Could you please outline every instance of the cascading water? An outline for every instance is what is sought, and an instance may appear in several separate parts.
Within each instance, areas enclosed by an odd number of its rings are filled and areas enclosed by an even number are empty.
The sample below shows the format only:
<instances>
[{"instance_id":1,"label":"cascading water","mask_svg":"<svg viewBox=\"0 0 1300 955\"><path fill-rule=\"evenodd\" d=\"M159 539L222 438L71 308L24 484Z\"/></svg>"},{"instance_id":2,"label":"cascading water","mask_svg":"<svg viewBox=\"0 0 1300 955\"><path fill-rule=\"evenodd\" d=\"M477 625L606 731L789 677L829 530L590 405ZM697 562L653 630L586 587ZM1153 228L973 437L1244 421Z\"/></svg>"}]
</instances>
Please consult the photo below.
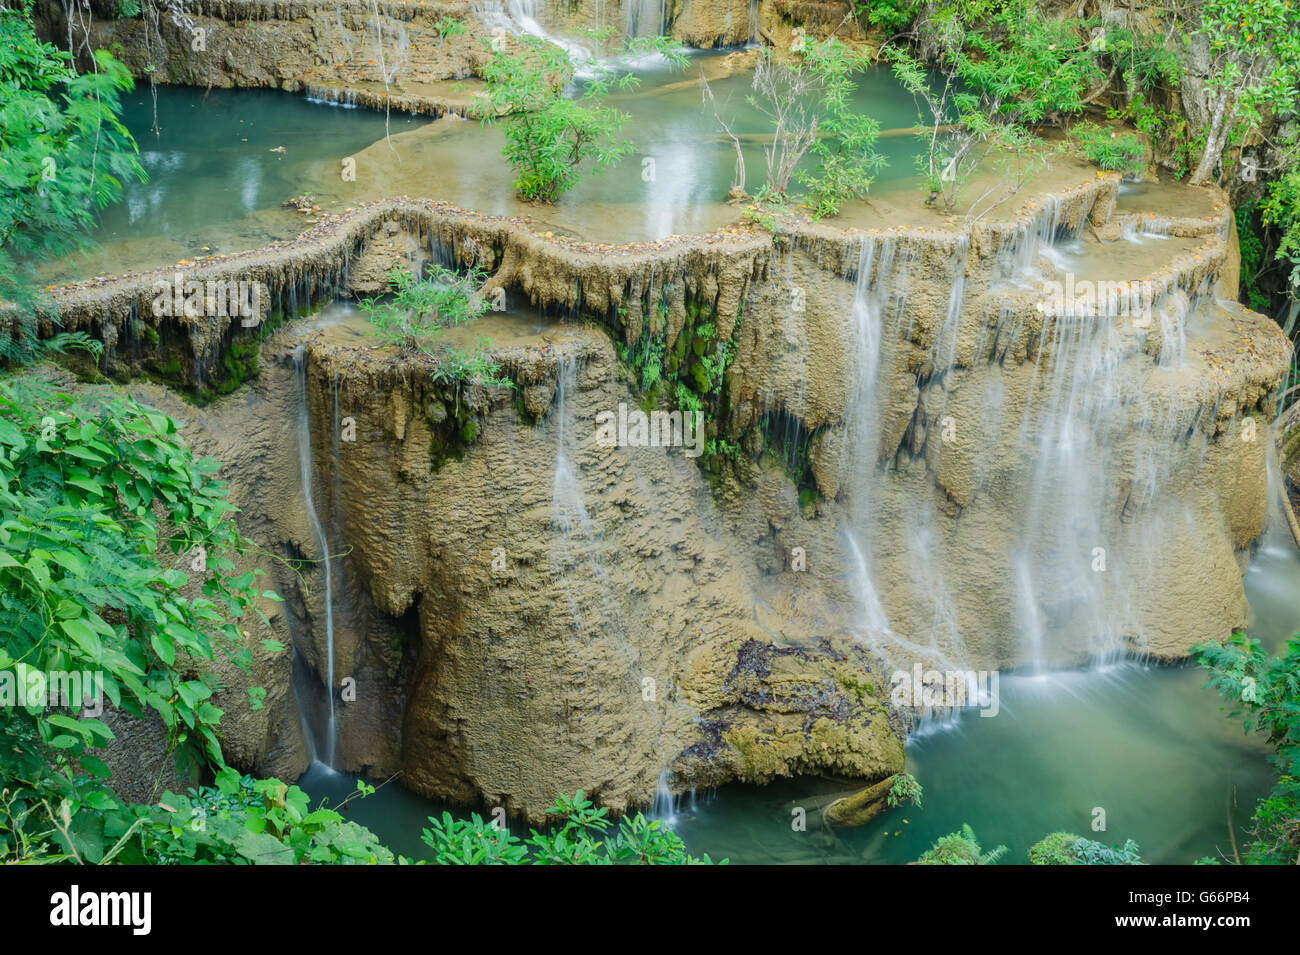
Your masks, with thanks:
<instances>
[{"instance_id":1,"label":"cascading water","mask_svg":"<svg viewBox=\"0 0 1300 955\"><path fill-rule=\"evenodd\" d=\"M616 588L608 573L597 526L591 517L584 501L576 465L577 443L573 428L575 413L570 401L577 392L580 367L573 355L561 355L559 362L555 404L552 412L556 433L556 452L552 494L551 522L559 534L558 546L554 550L556 576L596 581L600 596L598 612L593 613L590 607L585 609L571 588L565 588L569 612L578 637L587 641L595 634L611 636L618 650L626 658L628 673L644 672L643 662L626 638L627 622L614 598ZM656 708L654 719L655 749L663 754L664 764L657 779L651 808L652 816L671 823L675 817L676 800L669 785L671 776L663 741L665 715Z\"/></svg>"},{"instance_id":2,"label":"cascading water","mask_svg":"<svg viewBox=\"0 0 1300 955\"><path fill-rule=\"evenodd\" d=\"M589 77L597 60L594 51L588 46L551 33L542 27L537 18L536 0L508 0L504 3L499 0L474 0L471 6L479 20L493 32L500 31L510 35L527 34L544 40L566 51L575 66L575 77Z\"/></svg>"},{"instance_id":3,"label":"cascading water","mask_svg":"<svg viewBox=\"0 0 1300 955\"><path fill-rule=\"evenodd\" d=\"M624 0L625 14L625 36L632 37L657 36L663 33L665 15L665 0Z\"/></svg>"},{"instance_id":4,"label":"cascading water","mask_svg":"<svg viewBox=\"0 0 1300 955\"><path fill-rule=\"evenodd\" d=\"M324 581L323 594L323 609L325 629L326 669L325 678L328 702L323 763L332 768L335 760L336 732L334 665L334 632L332 571L330 550L323 524L316 509L313 490L314 479L309 396L306 371L307 362L305 345L299 343L292 352L292 362L295 374L298 415L298 443L300 478L303 494L305 512L316 546L321 554Z\"/></svg>"},{"instance_id":5,"label":"cascading water","mask_svg":"<svg viewBox=\"0 0 1300 955\"><path fill-rule=\"evenodd\" d=\"M845 554L859 602L862 638L891 670L909 670L914 662L961 672L978 660L1015 658L1038 673L1081 646L1097 663L1108 663L1143 643L1143 586L1195 521L1187 499L1166 491L1178 468L1196 460L1200 406L1175 399L1192 328L1201 310L1215 307L1210 290L1165 289L1144 304L1145 314L1087 309L1043 316L1041 331L1026 339L1025 302L995 304L986 320L973 315L966 274L972 266L969 239L956 238L943 282L912 272L906 239L872 236L861 239L851 317L855 354L840 462L839 487L846 491ZM1081 240L1063 225L1060 204L1048 203L1025 227L1002 244L991 261L991 280L1013 298L1076 265ZM968 512L969 502L996 499L1007 524L979 537L980 554L969 553L971 534L960 535L953 518L980 523L991 510ZM964 636L991 611L1004 616L1008 645L988 635L974 658ZM932 298L941 289L947 300L928 328L914 328L915 310L908 298ZM926 297L910 285L927 280ZM958 499L950 497L954 476L960 485Z\"/></svg>"}]
</instances>

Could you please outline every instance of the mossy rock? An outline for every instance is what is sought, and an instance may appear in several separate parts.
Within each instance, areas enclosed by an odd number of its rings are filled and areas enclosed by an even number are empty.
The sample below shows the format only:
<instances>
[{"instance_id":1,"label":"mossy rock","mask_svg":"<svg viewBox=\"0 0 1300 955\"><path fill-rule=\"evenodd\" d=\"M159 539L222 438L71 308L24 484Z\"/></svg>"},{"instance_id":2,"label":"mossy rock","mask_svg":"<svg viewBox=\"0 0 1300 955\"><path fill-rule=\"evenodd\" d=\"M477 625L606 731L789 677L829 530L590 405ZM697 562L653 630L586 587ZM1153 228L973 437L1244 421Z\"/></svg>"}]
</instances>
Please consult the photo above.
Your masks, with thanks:
<instances>
[{"instance_id":1,"label":"mossy rock","mask_svg":"<svg viewBox=\"0 0 1300 955\"><path fill-rule=\"evenodd\" d=\"M1030 863L1034 865L1066 865L1075 864L1078 858L1072 847L1074 842L1081 838L1069 832L1058 831L1048 835L1030 848L1029 853Z\"/></svg>"},{"instance_id":2,"label":"mossy rock","mask_svg":"<svg viewBox=\"0 0 1300 955\"><path fill-rule=\"evenodd\" d=\"M702 394L709 394L711 384L708 373L701 362L697 361L691 365L691 375L696 387L695 390Z\"/></svg>"}]
</instances>

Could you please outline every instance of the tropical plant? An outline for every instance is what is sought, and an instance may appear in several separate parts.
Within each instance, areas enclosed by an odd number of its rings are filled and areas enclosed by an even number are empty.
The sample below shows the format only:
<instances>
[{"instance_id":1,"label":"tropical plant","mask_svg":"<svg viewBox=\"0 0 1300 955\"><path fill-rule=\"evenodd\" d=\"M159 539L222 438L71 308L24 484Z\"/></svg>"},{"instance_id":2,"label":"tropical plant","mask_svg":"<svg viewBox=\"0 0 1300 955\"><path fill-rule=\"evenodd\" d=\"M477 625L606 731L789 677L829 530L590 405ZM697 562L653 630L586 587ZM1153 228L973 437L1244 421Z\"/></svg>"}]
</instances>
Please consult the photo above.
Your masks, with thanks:
<instances>
[{"instance_id":1,"label":"tropical plant","mask_svg":"<svg viewBox=\"0 0 1300 955\"><path fill-rule=\"evenodd\" d=\"M928 865L986 865L996 863L1007 850L1006 846L1000 846L986 853L982 850L970 824L963 824L961 830L941 837L924 853L917 859L917 864Z\"/></svg>"},{"instance_id":2,"label":"tropical plant","mask_svg":"<svg viewBox=\"0 0 1300 955\"><path fill-rule=\"evenodd\" d=\"M1258 864L1300 864L1300 634L1290 638L1281 656L1265 652L1259 641L1238 630L1224 643L1213 641L1193 649L1192 658L1210 674L1208 685L1230 704L1229 718L1241 718L1245 733L1262 733L1274 748L1273 762L1280 772L1271 792L1257 804L1253 817L1253 838L1239 861Z\"/></svg>"},{"instance_id":3,"label":"tropical plant","mask_svg":"<svg viewBox=\"0 0 1300 955\"><path fill-rule=\"evenodd\" d=\"M70 55L37 39L26 13L0 9L0 301L26 306L15 312L23 322L16 330L17 343L6 336L0 351L0 359L13 360L31 351L30 306L34 300L35 264L41 260L61 257L91 245L85 234L95 224L96 211L120 197L123 178L144 178L133 139L120 121L120 94L134 85L126 68L105 51L94 52L92 73L77 74Z\"/></svg>"},{"instance_id":4,"label":"tropical plant","mask_svg":"<svg viewBox=\"0 0 1300 955\"><path fill-rule=\"evenodd\" d=\"M1139 176L1146 165L1146 150L1141 141L1131 133L1122 133L1090 123L1082 123L1073 128L1071 134L1081 148L1086 158L1104 170L1117 171L1128 177Z\"/></svg>"},{"instance_id":5,"label":"tropical plant","mask_svg":"<svg viewBox=\"0 0 1300 955\"><path fill-rule=\"evenodd\" d=\"M447 328L466 324L484 314L490 307L479 291L486 277L481 270L471 269L462 274L434 263L428 267L428 278L418 279L408 270L397 268L390 270L388 277L388 297L371 297L357 303L385 343L397 347L408 356L422 355L433 363L432 378L438 382L466 382L472 380L494 387L513 387L513 382L499 375L500 365L491 361L487 352L490 342L479 337L477 351L470 352L453 347L437 347L438 336Z\"/></svg>"},{"instance_id":6,"label":"tropical plant","mask_svg":"<svg viewBox=\"0 0 1300 955\"><path fill-rule=\"evenodd\" d=\"M1280 265L1282 279L1279 283L1284 290L1286 299L1286 317L1279 316L1279 321L1288 337L1294 334L1300 314L1300 169L1291 168L1270 183L1268 193L1260 205L1261 224L1271 229L1277 237L1272 259Z\"/></svg>"},{"instance_id":7,"label":"tropical plant","mask_svg":"<svg viewBox=\"0 0 1300 955\"><path fill-rule=\"evenodd\" d=\"M558 824L544 831L531 830L528 839L522 841L506 828L485 821L476 813L468 820L456 820L447 812L441 818L429 817L430 826L422 831L422 841L433 851L430 861L440 864L571 865L606 864L713 864L707 854L699 858L690 855L680 837L657 820L648 820L640 813L621 819L616 827L608 818L607 808L597 808L579 789L574 797L561 796L548 812L561 818Z\"/></svg>"},{"instance_id":8,"label":"tropical plant","mask_svg":"<svg viewBox=\"0 0 1300 955\"><path fill-rule=\"evenodd\" d=\"M628 115L603 102L610 91L635 89L640 79L632 73L621 71L608 60L591 64L592 75L573 96L566 95L565 83L574 68L566 51L536 36L517 37L514 49L500 42L479 72L487 84L487 101L479 113L484 125L502 124L505 135L504 157L516 172L515 187L523 199L552 203L580 182L588 169L597 174L617 164L633 150L633 143L620 135ZM665 55L674 66L686 62L681 47L664 37L628 38L617 51L624 56L639 57L655 52Z\"/></svg>"},{"instance_id":9,"label":"tropical plant","mask_svg":"<svg viewBox=\"0 0 1300 955\"><path fill-rule=\"evenodd\" d=\"M1126 840L1122 845L1110 847L1098 842L1082 838L1076 838L1069 849L1075 855L1075 864L1088 865L1141 865L1140 848L1132 839Z\"/></svg>"},{"instance_id":10,"label":"tropical plant","mask_svg":"<svg viewBox=\"0 0 1300 955\"><path fill-rule=\"evenodd\" d=\"M815 218L837 215L843 202L866 195L876 173L885 163L885 157L874 148L880 132L878 122L857 109L851 100L857 86L854 76L869 66L869 57L863 52L855 51L833 37L806 45L805 61L809 70L818 82L820 114L817 137L810 150L818 160L818 168L799 172L798 180L810 190L809 202Z\"/></svg>"},{"instance_id":11,"label":"tropical plant","mask_svg":"<svg viewBox=\"0 0 1300 955\"><path fill-rule=\"evenodd\" d=\"M1029 854L1030 863L1034 865L1135 865L1142 864L1139 845L1129 838L1122 846L1109 847L1101 843L1077 836L1068 832L1059 831L1050 834L1031 847Z\"/></svg>"},{"instance_id":12,"label":"tropical plant","mask_svg":"<svg viewBox=\"0 0 1300 955\"><path fill-rule=\"evenodd\" d=\"M97 753L114 735L99 717L104 701L138 718L150 714L161 724L181 772L223 762L217 728L223 711L210 699L219 687L205 664L220 654L247 668L252 652L240 622L249 613L260 615L257 599L280 599L256 587L258 569L236 574L235 558L250 547L235 525L212 459L194 459L170 418L110 390L91 388L74 395L25 374L0 380L0 692L17 695L0 708L0 729L7 742L0 750L0 774L11 822L0 853L13 852L33 833L49 832L65 854L93 859L111 836L107 813L122 806L103 784L110 770ZM259 708L261 698L250 690L250 708Z\"/></svg>"}]
</instances>

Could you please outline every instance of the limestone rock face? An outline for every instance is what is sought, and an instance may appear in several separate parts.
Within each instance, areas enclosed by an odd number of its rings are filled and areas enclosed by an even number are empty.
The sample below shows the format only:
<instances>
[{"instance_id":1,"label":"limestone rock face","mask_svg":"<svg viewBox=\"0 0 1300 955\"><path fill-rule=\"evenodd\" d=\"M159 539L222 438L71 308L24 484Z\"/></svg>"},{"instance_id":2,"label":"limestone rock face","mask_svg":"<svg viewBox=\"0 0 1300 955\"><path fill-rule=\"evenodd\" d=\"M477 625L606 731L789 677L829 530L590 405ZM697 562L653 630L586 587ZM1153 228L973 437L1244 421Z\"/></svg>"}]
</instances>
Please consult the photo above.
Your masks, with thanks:
<instances>
[{"instance_id":1,"label":"limestone rock face","mask_svg":"<svg viewBox=\"0 0 1300 955\"><path fill-rule=\"evenodd\" d=\"M537 821L559 792L583 788L616 810L647 803L656 790L815 772L872 784L901 770L900 715L884 705L893 672L917 664L949 671L1077 662L1116 651L1172 658L1245 622L1241 570L1267 509L1267 422L1291 352L1275 324L1213 295L1231 256L1230 213L1216 190L1174 191L1145 206L1119 195L1117 177L1064 168L1057 184L1001 218L842 229L791 218L776 233L742 227L619 248L537 234L515 220L481 217L431 200L388 199L327 221L295 243L204 262L205 274L261 280L273 301L306 303L371 288L389 266L428 254L493 270L483 294L503 290L540 328L491 349L516 390L438 380L427 363L305 320L267 341L257 378L186 424L227 467L248 527L302 574L273 568L294 650L303 744L278 753L269 740L293 739L284 672L273 712L235 720L236 746L252 762L299 764L328 741L320 733L333 695L337 766L388 775L427 795L493 805ZM670 402L645 393L619 358L651 342L699 386L701 327L735 349L723 387L709 393L702 438L733 449L698 462L679 448L600 445L599 417ZM104 364L127 374L148 354L130 323L153 279L143 274L57 291L66 326L113 338ZM240 331L172 321L155 338L191 357L180 375L202 381ZM1054 300L1065 284L1092 297ZM302 449L315 508L305 505Z\"/></svg>"},{"instance_id":2,"label":"limestone rock face","mask_svg":"<svg viewBox=\"0 0 1300 955\"><path fill-rule=\"evenodd\" d=\"M780 615L792 639L754 622L760 590L755 546L736 541L713 508L705 476L680 447L599 447L593 423L601 412L636 405L606 336L574 328L542 348L497 352L498 360L520 380L522 396L548 391L555 397L537 421L508 394L474 389L460 397L475 412L475 439L462 455L440 456L446 420L434 421L426 409L440 398L417 367L361 360L350 348L317 345L311 355L313 416L330 414L319 396L326 396L357 423L356 439L323 462L341 540L349 541L348 577L374 601L370 614L349 617L334 649L339 673L357 673L358 702L379 697L405 700L400 722L374 727L344 706L339 749L348 767L401 773L404 784L430 796L504 806L512 813L539 820L558 792L583 788L616 810L647 803L662 775L677 788L742 779L761 781L810 769L872 779L898 770L903 752L884 708L860 687L882 685L868 657L850 639L833 646L800 608ZM413 663L385 674L372 665L377 623L400 620Z\"/></svg>"}]
</instances>

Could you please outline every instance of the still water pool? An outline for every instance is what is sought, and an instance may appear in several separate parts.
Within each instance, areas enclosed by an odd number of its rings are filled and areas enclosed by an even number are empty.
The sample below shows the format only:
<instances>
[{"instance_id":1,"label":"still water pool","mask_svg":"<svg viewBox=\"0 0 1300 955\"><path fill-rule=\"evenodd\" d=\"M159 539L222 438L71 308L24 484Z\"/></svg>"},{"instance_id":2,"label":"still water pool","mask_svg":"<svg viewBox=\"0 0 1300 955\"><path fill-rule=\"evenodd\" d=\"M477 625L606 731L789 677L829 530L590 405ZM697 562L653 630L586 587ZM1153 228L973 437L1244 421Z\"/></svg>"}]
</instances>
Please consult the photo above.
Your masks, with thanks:
<instances>
[{"instance_id":1,"label":"still water pool","mask_svg":"<svg viewBox=\"0 0 1300 955\"><path fill-rule=\"evenodd\" d=\"M897 808L859 829L794 831L791 811L835 790L834 784L813 778L783 781L767 787L736 786L682 797L674 825L692 852L742 863L906 863L920 855L937 837L970 823L986 849L1005 843L1007 863L1026 863L1028 848L1048 833L1062 828L1112 845L1135 839L1147 863L1184 864L1231 851L1229 817L1242 842L1256 801L1269 790L1273 775L1262 740L1244 735L1239 721L1228 719L1216 694L1204 687L1204 672L1193 666L1148 666L1126 663L1103 668L1001 678L1001 713L989 719L971 713L915 734L906 747L909 769L924 787L924 807ZM1252 610L1251 633L1274 651L1296 630L1300 615L1300 555L1289 537L1275 527L1264 539L1244 578ZM420 858L419 832L427 816L448 809L391 784L370 799L352 802L348 816L373 829L394 851ZM299 783L314 796L336 802L354 789L354 778L316 766ZM1098 809L1105 811L1105 831L1091 830Z\"/></svg>"}]
</instances>

